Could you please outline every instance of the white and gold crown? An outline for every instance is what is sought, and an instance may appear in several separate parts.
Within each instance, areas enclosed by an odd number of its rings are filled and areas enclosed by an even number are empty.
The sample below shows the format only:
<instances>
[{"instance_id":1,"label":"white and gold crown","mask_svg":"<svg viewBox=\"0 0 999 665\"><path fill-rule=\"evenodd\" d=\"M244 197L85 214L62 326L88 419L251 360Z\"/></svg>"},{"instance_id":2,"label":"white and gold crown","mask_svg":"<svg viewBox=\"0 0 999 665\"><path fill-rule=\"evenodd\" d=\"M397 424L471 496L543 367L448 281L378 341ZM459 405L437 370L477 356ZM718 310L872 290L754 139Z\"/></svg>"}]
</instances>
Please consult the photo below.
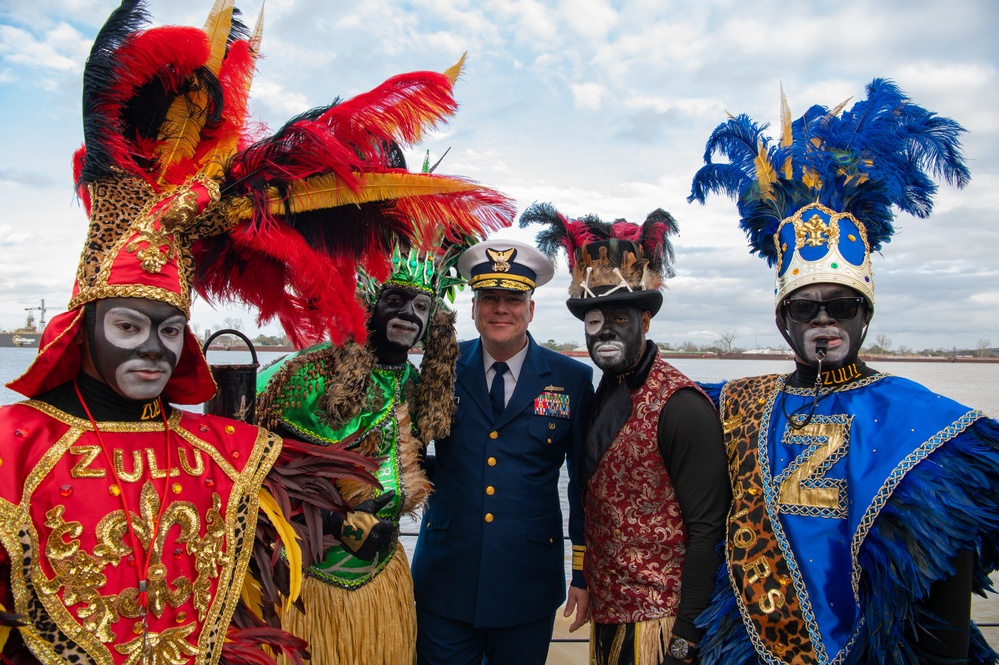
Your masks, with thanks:
<instances>
[{"instance_id":1,"label":"white and gold crown","mask_svg":"<svg viewBox=\"0 0 999 665\"><path fill-rule=\"evenodd\" d=\"M865 228L849 213L837 212L818 203L812 203L783 220L774 238L777 250L777 270L775 296L778 307L786 296L798 288L815 283L837 283L853 288L867 298L873 308L874 302L874 287L869 245Z\"/></svg>"}]
</instances>

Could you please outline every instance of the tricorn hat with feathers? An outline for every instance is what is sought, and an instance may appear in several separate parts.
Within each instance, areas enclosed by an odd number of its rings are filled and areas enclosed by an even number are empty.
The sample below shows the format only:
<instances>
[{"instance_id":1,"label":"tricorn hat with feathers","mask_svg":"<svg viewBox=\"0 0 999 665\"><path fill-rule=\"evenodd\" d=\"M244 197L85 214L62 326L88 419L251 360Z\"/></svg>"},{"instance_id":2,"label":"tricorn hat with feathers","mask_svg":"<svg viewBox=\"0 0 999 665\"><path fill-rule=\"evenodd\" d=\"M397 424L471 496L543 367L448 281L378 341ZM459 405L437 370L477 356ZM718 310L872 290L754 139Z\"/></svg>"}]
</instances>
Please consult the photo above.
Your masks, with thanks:
<instances>
[{"instance_id":1,"label":"tricorn hat with feathers","mask_svg":"<svg viewBox=\"0 0 999 665\"><path fill-rule=\"evenodd\" d=\"M519 220L522 228L536 223L547 224L549 228L538 233L536 240L539 249L553 261L560 250L565 250L572 279L566 304L571 313L581 320L588 309L611 304L636 306L649 311L654 317L661 307L663 299L660 289L664 279L675 276L673 267L674 253L669 237L678 232L677 222L663 208L651 212L641 226L619 219L613 222L604 222L594 215L588 215L572 221L549 203L536 203L526 209Z\"/></svg>"}]
</instances>

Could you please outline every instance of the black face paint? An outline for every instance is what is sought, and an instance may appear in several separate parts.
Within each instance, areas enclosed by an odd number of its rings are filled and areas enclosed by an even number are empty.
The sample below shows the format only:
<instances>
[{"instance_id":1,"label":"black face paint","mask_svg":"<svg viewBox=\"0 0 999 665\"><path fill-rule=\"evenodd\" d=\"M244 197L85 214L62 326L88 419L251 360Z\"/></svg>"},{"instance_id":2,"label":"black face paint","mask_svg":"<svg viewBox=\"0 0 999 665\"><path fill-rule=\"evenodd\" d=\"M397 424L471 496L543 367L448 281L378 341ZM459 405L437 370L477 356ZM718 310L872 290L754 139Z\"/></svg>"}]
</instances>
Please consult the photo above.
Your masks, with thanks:
<instances>
[{"instance_id":1,"label":"black face paint","mask_svg":"<svg viewBox=\"0 0 999 665\"><path fill-rule=\"evenodd\" d=\"M179 360L184 344L184 333L187 320L182 311L168 304L142 298L115 298L97 301L90 354L97 376L123 397L134 400L152 400L161 394Z\"/></svg>"},{"instance_id":2,"label":"black face paint","mask_svg":"<svg viewBox=\"0 0 999 665\"><path fill-rule=\"evenodd\" d=\"M587 348L594 363L606 373L619 373L627 371L637 364L642 355L645 340L643 331L642 310L636 307L624 307L610 305L591 309L584 314L584 329Z\"/></svg>"},{"instance_id":3,"label":"black face paint","mask_svg":"<svg viewBox=\"0 0 999 665\"><path fill-rule=\"evenodd\" d=\"M433 302L429 294L422 291L400 287L388 286L381 291L372 313L369 325L372 346L380 357L386 353L395 356L401 351L404 359L405 353L424 336Z\"/></svg>"}]
</instances>

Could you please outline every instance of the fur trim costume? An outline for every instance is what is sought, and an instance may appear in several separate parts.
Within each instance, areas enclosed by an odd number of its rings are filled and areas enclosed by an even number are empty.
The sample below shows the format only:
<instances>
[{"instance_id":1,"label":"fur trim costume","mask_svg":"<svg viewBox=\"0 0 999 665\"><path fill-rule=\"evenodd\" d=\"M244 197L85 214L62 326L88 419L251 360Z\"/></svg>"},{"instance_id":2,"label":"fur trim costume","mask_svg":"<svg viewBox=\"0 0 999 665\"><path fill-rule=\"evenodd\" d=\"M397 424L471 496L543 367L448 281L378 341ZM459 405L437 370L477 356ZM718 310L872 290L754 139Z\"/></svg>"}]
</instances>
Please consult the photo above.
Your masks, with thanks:
<instances>
[{"instance_id":1,"label":"fur trim costume","mask_svg":"<svg viewBox=\"0 0 999 665\"><path fill-rule=\"evenodd\" d=\"M363 345L349 343L341 347L322 345L307 349L264 369L258 376L258 411L266 426L318 444L355 451L376 462L379 490L354 482L338 483L339 492L351 506L394 492L375 515L394 524L393 536L370 558L362 558L340 544L325 548L321 558L308 567L302 597L302 609L287 609L282 620L300 636L319 647L312 652L315 665L359 663L415 663L416 622L412 579L404 550L398 542L399 523L404 515L413 515L422 507L431 489L422 465L423 452L430 439L447 434L455 407L453 399L457 350L453 314L445 309L436 295L448 271L444 264L435 267L433 259L396 256L396 270L383 287L372 285L366 298L375 304L380 288L399 287L415 292L431 291L438 308L430 322L420 372L407 360L404 365L379 365L370 341Z\"/></svg>"}]
</instances>

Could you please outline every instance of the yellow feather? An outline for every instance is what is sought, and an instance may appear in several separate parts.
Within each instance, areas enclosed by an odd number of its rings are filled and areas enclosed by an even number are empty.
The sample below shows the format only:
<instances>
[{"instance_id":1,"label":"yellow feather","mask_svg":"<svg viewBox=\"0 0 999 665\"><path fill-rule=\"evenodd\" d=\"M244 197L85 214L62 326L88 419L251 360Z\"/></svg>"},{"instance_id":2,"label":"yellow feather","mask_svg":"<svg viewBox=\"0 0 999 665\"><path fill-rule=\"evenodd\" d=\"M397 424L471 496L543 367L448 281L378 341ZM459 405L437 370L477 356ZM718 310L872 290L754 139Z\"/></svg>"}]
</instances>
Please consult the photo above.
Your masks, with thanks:
<instances>
[{"instance_id":1,"label":"yellow feather","mask_svg":"<svg viewBox=\"0 0 999 665\"><path fill-rule=\"evenodd\" d=\"M297 541L297 535L292 527L284 517L278 504L271 494L266 489L261 488L258 493L258 501L259 505L276 529L283 543L290 570L290 594L285 603L285 610L297 599L301 591L303 571L303 557L301 548Z\"/></svg>"},{"instance_id":2,"label":"yellow feather","mask_svg":"<svg viewBox=\"0 0 999 665\"><path fill-rule=\"evenodd\" d=\"M467 51L461 56L458 62L443 72L443 75L448 78L453 86L460 75L466 59Z\"/></svg>"},{"instance_id":3,"label":"yellow feather","mask_svg":"<svg viewBox=\"0 0 999 665\"><path fill-rule=\"evenodd\" d=\"M263 603L259 583L251 575L245 575L241 591L241 598L251 612L260 618L263 618Z\"/></svg>"},{"instance_id":4,"label":"yellow feather","mask_svg":"<svg viewBox=\"0 0 999 665\"><path fill-rule=\"evenodd\" d=\"M786 147L791 145L793 140L792 127L792 118L790 109L781 83L780 89L781 99L781 124L782 146Z\"/></svg>"},{"instance_id":5,"label":"yellow feather","mask_svg":"<svg viewBox=\"0 0 999 665\"><path fill-rule=\"evenodd\" d=\"M801 180L807 186L812 189L817 189L821 188L822 182L821 178L816 171L810 169L803 172Z\"/></svg>"},{"instance_id":6,"label":"yellow feather","mask_svg":"<svg viewBox=\"0 0 999 665\"><path fill-rule=\"evenodd\" d=\"M222 64L226 49L228 36L231 30L234 0L217 0L214 5L205 23L204 32L208 35L210 46L210 56L206 66L212 73L218 75Z\"/></svg>"},{"instance_id":7,"label":"yellow feather","mask_svg":"<svg viewBox=\"0 0 999 665\"><path fill-rule=\"evenodd\" d=\"M787 147L791 146L793 141L792 120L791 112L781 83L780 87L781 97L781 143L783 147ZM783 174L786 179L791 179L793 173L791 159L787 158L782 166Z\"/></svg>"},{"instance_id":8,"label":"yellow feather","mask_svg":"<svg viewBox=\"0 0 999 665\"><path fill-rule=\"evenodd\" d=\"M156 149L160 156L161 170L165 171L178 162L193 157L201 140L201 133L207 114L209 97L203 92L195 88L189 95L179 96L173 100L162 124L160 134L169 138ZM205 30L210 46L210 52L206 67L218 75L225 53L227 39L231 29L234 0L217 0L205 24ZM160 184L164 184L164 180L160 177Z\"/></svg>"},{"instance_id":9,"label":"yellow feather","mask_svg":"<svg viewBox=\"0 0 999 665\"><path fill-rule=\"evenodd\" d=\"M777 173L770 161L761 138L758 141L758 151L755 159L756 171L756 177L761 196L765 198L769 197L773 183L777 180Z\"/></svg>"},{"instance_id":10,"label":"yellow feather","mask_svg":"<svg viewBox=\"0 0 999 665\"><path fill-rule=\"evenodd\" d=\"M461 180L430 177L422 174L404 173L373 173L362 175L359 190L355 193L334 175L317 176L295 183L290 189L288 200L291 212L295 213L347 205L357 205L369 202L419 196L472 191L480 189L479 185ZM284 214L284 204L275 190L271 195L271 213L277 215Z\"/></svg>"},{"instance_id":11,"label":"yellow feather","mask_svg":"<svg viewBox=\"0 0 999 665\"><path fill-rule=\"evenodd\" d=\"M852 99L852 96L845 100L832 110L829 114L830 116L834 117L838 115Z\"/></svg>"},{"instance_id":12,"label":"yellow feather","mask_svg":"<svg viewBox=\"0 0 999 665\"><path fill-rule=\"evenodd\" d=\"M0 626L0 651L1 653L8 639L10 634L11 628L10 626ZM0 604L0 611L7 611L1 602Z\"/></svg>"},{"instance_id":13,"label":"yellow feather","mask_svg":"<svg viewBox=\"0 0 999 665\"><path fill-rule=\"evenodd\" d=\"M228 160L237 151L239 136L234 134L230 139L221 142L211 150L207 152L201 162L202 171L208 178L215 178L221 175ZM259 55L259 47L262 38L264 9L261 7L250 43L253 61L256 61ZM250 68L244 82L245 88L248 92L253 81L254 68Z\"/></svg>"}]
</instances>

